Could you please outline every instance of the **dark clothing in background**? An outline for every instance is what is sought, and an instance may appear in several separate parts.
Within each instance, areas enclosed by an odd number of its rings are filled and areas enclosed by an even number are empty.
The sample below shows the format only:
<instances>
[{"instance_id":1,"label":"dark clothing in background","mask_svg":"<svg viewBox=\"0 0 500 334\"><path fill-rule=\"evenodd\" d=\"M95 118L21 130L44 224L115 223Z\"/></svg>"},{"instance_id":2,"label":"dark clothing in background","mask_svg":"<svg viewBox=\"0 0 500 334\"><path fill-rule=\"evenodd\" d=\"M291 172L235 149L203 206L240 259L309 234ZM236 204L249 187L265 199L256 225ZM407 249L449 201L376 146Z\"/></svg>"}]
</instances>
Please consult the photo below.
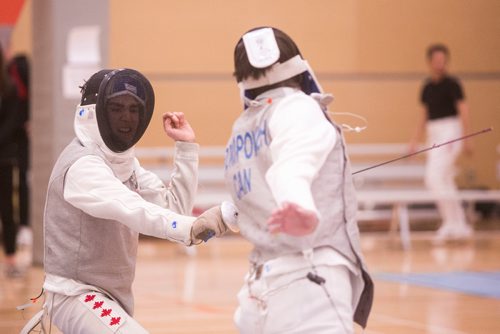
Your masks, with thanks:
<instances>
[{"instance_id":1,"label":"dark clothing in background","mask_svg":"<svg viewBox=\"0 0 500 334\"><path fill-rule=\"evenodd\" d=\"M427 120L433 120L446 117L454 117L458 115L458 111L456 107L457 102L464 99L464 94L460 82L456 78L449 76L445 76L439 82L434 82L428 79L424 85L421 95L421 102L426 106L427 112Z\"/></svg>"},{"instance_id":2,"label":"dark clothing in background","mask_svg":"<svg viewBox=\"0 0 500 334\"><path fill-rule=\"evenodd\" d=\"M2 225L2 233L4 250L7 255L11 255L15 253L16 232L16 226L14 221L13 202L13 171L16 164L18 151L15 135L21 123L20 113L17 112L17 105L16 92L14 88L10 88L2 95L0 95L0 206Z\"/></svg>"},{"instance_id":3,"label":"dark clothing in background","mask_svg":"<svg viewBox=\"0 0 500 334\"><path fill-rule=\"evenodd\" d=\"M14 221L13 198L12 194L13 190L13 165L0 164L0 209L2 225L2 235L4 250L6 255L13 255L16 250L16 226Z\"/></svg>"},{"instance_id":4,"label":"dark clothing in background","mask_svg":"<svg viewBox=\"0 0 500 334\"><path fill-rule=\"evenodd\" d=\"M16 99L17 111L19 119L19 125L15 133L14 138L17 145L17 166L18 176L19 222L21 226L29 226L29 190L28 173L30 165L30 149L29 136L27 132L27 127L30 117L29 75L29 64L26 55L17 55L9 62L8 69L9 76L16 87Z\"/></svg>"},{"instance_id":5,"label":"dark clothing in background","mask_svg":"<svg viewBox=\"0 0 500 334\"><path fill-rule=\"evenodd\" d=\"M6 93L0 96L0 165L10 164L14 164L17 159L18 149L16 141L16 137L18 129L22 123L21 114L17 112L17 103L16 92L14 88L10 88Z\"/></svg>"}]
</instances>

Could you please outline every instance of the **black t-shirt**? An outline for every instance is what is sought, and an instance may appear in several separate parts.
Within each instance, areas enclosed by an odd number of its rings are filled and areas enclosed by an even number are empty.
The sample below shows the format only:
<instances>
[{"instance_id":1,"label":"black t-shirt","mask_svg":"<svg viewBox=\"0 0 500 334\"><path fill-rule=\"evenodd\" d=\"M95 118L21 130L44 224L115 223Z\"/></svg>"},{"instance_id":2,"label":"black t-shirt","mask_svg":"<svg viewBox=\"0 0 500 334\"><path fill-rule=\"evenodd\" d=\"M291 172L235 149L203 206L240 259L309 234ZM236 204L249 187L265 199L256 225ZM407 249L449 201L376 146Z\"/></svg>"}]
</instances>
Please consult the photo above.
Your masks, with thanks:
<instances>
[{"instance_id":1,"label":"black t-shirt","mask_svg":"<svg viewBox=\"0 0 500 334\"><path fill-rule=\"evenodd\" d=\"M455 77L445 76L438 82L434 82L429 79L426 82L423 87L421 95L421 101L427 108L427 116L428 120L432 120L452 116L456 116L458 112L456 106L457 102L464 99L464 94L460 83Z\"/></svg>"}]
</instances>

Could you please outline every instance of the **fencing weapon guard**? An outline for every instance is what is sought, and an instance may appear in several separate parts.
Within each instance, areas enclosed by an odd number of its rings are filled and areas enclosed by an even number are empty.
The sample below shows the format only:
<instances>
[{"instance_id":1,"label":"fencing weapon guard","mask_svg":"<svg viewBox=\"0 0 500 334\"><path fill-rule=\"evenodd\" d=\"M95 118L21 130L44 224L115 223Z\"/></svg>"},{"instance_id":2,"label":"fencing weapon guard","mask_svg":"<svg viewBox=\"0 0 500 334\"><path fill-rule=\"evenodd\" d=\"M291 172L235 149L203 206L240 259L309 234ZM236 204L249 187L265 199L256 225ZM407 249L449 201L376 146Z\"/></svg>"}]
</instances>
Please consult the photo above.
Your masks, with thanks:
<instances>
[{"instance_id":1,"label":"fencing weapon guard","mask_svg":"<svg viewBox=\"0 0 500 334\"><path fill-rule=\"evenodd\" d=\"M237 209L235 205L229 202L226 201L221 204L221 207L222 219L227 228L233 232L239 232L240 230L238 224L238 214L239 216Z\"/></svg>"}]
</instances>

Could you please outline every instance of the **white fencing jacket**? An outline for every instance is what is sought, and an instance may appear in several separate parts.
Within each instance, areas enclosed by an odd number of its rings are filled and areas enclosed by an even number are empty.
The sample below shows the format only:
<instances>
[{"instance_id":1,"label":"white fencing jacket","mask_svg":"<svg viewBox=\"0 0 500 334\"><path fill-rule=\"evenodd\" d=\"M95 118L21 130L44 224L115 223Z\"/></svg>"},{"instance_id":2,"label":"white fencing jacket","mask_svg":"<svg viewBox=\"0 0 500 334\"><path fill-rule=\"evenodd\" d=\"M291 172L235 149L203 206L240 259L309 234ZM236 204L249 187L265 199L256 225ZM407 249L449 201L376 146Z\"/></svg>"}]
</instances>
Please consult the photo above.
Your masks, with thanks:
<instances>
[{"instance_id":1,"label":"white fencing jacket","mask_svg":"<svg viewBox=\"0 0 500 334\"><path fill-rule=\"evenodd\" d=\"M142 168L135 157L133 148L121 153L116 153L108 149L100 137L95 115L95 104L77 108L74 125L76 137L61 154L53 169L48 189L44 221L45 245L45 266L46 276L44 287L47 291L72 296L91 290L103 290L119 301L130 315L133 311L133 299L130 290L135 271L135 261L139 233L187 244L191 243L190 235L192 223L196 219L190 216L197 187L198 153L198 144L181 142L175 144L174 168L169 184L165 185L156 175Z\"/></svg>"}]
</instances>

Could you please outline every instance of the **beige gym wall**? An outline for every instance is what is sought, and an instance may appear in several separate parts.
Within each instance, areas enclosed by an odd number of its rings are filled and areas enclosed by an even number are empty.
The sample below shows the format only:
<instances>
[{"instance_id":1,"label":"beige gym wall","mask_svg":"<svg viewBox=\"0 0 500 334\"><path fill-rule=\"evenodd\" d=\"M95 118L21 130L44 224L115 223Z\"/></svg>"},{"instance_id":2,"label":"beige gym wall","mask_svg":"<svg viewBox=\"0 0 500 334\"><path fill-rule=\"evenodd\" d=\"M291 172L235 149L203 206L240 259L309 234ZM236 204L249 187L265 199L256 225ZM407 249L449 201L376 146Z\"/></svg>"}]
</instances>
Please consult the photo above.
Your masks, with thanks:
<instances>
[{"instance_id":1,"label":"beige gym wall","mask_svg":"<svg viewBox=\"0 0 500 334\"><path fill-rule=\"evenodd\" d=\"M25 0L25 1L13 30L9 47L9 54L14 55L19 53L23 53L27 54L31 56L32 52L32 7L31 0Z\"/></svg>"},{"instance_id":2,"label":"beige gym wall","mask_svg":"<svg viewBox=\"0 0 500 334\"><path fill-rule=\"evenodd\" d=\"M336 99L331 111L345 111L357 113L368 118L369 128L360 134L346 134L347 140L352 143L407 142L413 132L421 83L426 74L425 51L428 44L439 41L448 44L452 53L451 71L462 79L472 114L472 129L480 129L491 126L497 127L495 131L474 140L475 154L462 159L463 170L475 172L476 178L473 183L499 187L495 171L498 158L496 147L500 142L500 14L500 1L494 0L276 0L243 1L239 0L141 0L110 0L110 67L134 67L144 72L153 82L157 98L155 117L146 136L141 142L140 146L159 146L172 144L163 134L160 121L161 113L170 110L184 111L197 132L198 141L203 145L224 145L230 131L231 124L241 110L238 90L231 76L233 48L240 35L250 28L261 25L271 25L281 28L294 38L315 70L325 90L334 93ZM30 52L29 33L29 9L24 8L12 39L12 49ZM27 7L31 7L31 1L27 0Z\"/></svg>"},{"instance_id":3,"label":"beige gym wall","mask_svg":"<svg viewBox=\"0 0 500 334\"><path fill-rule=\"evenodd\" d=\"M238 90L231 77L233 48L240 35L250 28L261 25L272 25L280 28L292 36L317 73L326 91L335 93L336 101L331 110L352 112L368 117L369 129L360 134L347 134L348 141L355 143L390 142L407 142L411 136L416 119L420 86L426 73L425 50L430 43L439 41L448 44L452 53L451 71L461 76L472 114L472 130L499 125L500 91L500 1L492 0L469 1L465 0L360 0L354 1L338 0L308 1L272 0L237 1L231 0L136 1L110 0L110 65L114 67L127 66L142 70L152 79L158 99L155 118L149 132L139 145L154 146L170 144L163 136L160 121L161 113L168 110L185 111L196 132L201 145L224 145L229 133L232 122L241 110ZM500 141L500 128L495 132L476 139L474 156L462 159L467 171L475 170L475 183L497 185L495 170L497 156L494 149Z\"/></svg>"}]
</instances>

